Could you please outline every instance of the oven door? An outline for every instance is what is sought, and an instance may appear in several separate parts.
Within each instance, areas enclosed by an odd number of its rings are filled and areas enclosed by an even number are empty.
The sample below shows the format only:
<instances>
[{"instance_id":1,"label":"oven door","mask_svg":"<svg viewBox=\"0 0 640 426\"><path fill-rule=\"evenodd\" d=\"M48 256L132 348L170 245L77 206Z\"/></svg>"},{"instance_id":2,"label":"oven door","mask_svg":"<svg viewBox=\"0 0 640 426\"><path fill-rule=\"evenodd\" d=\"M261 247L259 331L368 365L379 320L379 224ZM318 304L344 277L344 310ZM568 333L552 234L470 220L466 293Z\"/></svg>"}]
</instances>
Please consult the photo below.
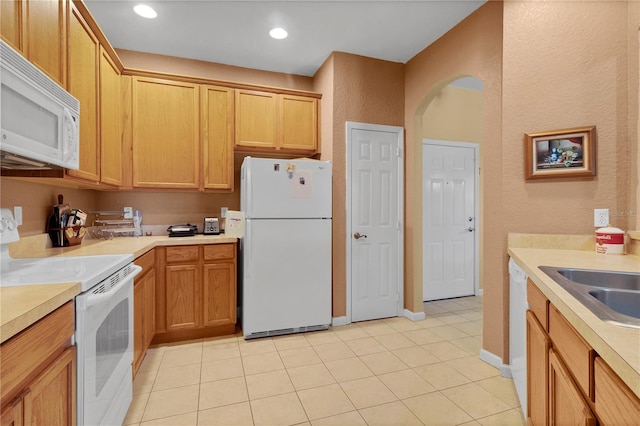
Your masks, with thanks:
<instances>
[{"instance_id":1,"label":"oven door","mask_svg":"<svg viewBox=\"0 0 640 426\"><path fill-rule=\"evenodd\" d=\"M122 424L132 397L133 325L133 280L142 268L134 265L135 271L121 281L108 279L86 292L76 297L77 388L77 423L87 425ZM117 281L114 285L109 281Z\"/></svg>"}]
</instances>

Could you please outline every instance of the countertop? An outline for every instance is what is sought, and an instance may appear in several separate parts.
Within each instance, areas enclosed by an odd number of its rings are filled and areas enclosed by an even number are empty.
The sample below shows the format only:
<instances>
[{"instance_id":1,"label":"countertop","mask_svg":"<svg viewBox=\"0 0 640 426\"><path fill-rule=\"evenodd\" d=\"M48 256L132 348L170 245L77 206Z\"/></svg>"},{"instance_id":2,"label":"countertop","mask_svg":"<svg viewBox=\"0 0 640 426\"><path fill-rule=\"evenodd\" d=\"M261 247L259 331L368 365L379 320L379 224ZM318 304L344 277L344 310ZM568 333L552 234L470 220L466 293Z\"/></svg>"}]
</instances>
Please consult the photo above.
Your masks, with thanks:
<instances>
[{"instance_id":1,"label":"countertop","mask_svg":"<svg viewBox=\"0 0 640 426\"><path fill-rule=\"evenodd\" d=\"M10 247L10 252L13 258L36 257L71 256L103 255L114 254L133 254L135 258L158 246L234 243L238 238L222 235L198 235L191 237L173 237L161 236L139 237L123 237L106 240L85 240L78 246L58 248L47 248L43 243L47 241L48 235L43 238L26 238L22 241ZM6 287L0 287L0 342L4 342L74 298L80 291L80 284L76 282L68 283Z\"/></svg>"},{"instance_id":2,"label":"countertop","mask_svg":"<svg viewBox=\"0 0 640 426\"><path fill-rule=\"evenodd\" d=\"M538 266L555 266L576 268L636 272L640 272L640 257L629 255L607 255L597 254L593 251L534 248L509 248L508 253L572 325L619 376L636 395L640 398L640 329L614 325L601 320L558 284L538 268Z\"/></svg>"}]
</instances>

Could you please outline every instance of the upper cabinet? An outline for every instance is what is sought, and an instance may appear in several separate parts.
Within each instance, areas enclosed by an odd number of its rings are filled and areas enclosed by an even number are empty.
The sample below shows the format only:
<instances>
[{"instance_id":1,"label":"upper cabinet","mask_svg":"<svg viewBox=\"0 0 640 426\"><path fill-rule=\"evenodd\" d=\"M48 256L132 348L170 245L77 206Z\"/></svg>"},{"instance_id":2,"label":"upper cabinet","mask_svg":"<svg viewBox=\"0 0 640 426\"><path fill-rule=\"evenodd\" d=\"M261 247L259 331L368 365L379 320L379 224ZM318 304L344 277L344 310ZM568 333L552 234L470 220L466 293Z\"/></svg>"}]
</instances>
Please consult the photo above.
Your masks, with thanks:
<instances>
[{"instance_id":1,"label":"upper cabinet","mask_svg":"<svg viewBox=\"0 0 640 426\"><path fill-rule=\"evenodd\" d=\"M99 100L100 43L89 26L76 7L72 6L70 15L69 30L69 92L80 101L81 108L80 121L80 170L68 170L69 175L96 182L100 180L100 155L98 110Z\"/></svg>"},{"instance_id":2,"label":"upper cabinet","mask_svg":"<svg viewBox=\"0 0 640 426\"><path fill-rule=\"evenodd\" d=\"M203 185L204 189L221 190L234 190L233 140L234 124L234 90L229 88L216 86L204 85L201 92L201 106L203 173L204 180Z\"/></svg>"},{"instance_id":3,"label":"upper cabinet","mask_svg":"<svg viewBox=\"0 0 640 426\"><path fill-rule=\"evenodd\" d=\"M236 125L235 146L239 151L256 152L279 152L284 154L288 152L315 153L318 147L318 100L314 97L245 90L236 90Z\"/></svg>"},{"instance_id":4,"label":"upper cabinet","mask_svg":"<svg viewBox=\"0 0 640 426\"><path fill-rule=\"evenodd\" d=\"M100 85L100 144L100 159L101 169L100 182L112 185L121 186L123 181L122 176L123 147L122 138L122 132L123 110L121 106L121 86L120 71L117 65L103 47L100 47Z\"/></svg>"},{"instance_id":5,"label":"upper cabinet","mask_svg":"<svg viewBox=\"0 0 640 426\"><path fill-rule=\"evenodd\" d=\"M143 188L199 189L200 183L200 157L199 140L200 136L199 113L199 86L195 84L144 77L134 77L132 86L133 186Z\"/></svg>"},{"instance_id":6,"label":"upper cabinet","mask_svg":"<svg viewBox=\"0 0 640 426\"><path fill-rule=\"evenodd\" d=\"M0 5L1 20L0 25L2 38L25 56L29 60L62 86L66 88L67 66L66 62L67 54L67 22L68 0L1 0Z\"/></svg>"}]
</instances>

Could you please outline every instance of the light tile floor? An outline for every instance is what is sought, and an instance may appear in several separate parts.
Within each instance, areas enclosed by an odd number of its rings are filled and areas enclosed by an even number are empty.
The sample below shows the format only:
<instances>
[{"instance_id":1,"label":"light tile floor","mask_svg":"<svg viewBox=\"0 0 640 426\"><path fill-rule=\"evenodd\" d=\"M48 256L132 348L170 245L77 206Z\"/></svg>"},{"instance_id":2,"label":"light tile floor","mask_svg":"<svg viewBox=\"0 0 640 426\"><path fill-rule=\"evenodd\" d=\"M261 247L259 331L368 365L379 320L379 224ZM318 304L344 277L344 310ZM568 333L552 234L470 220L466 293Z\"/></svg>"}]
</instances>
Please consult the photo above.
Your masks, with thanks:
<instances>
[{"instance_id":1,"label":"light tile floor","mask_svg":"<svg viewBox=\"0 0 640 426\"><path fill-rule=\"evenodd\" d=\"M240 335L150 348L134 382L134 397L124 424L157 425L406 425L525 425L512 380L500 377L498 370L479 360L482 330L482 296L424 303L426 319L415 323L403 317L356 323L324 331L246 341Z\"/></svg>"}]
</instances>

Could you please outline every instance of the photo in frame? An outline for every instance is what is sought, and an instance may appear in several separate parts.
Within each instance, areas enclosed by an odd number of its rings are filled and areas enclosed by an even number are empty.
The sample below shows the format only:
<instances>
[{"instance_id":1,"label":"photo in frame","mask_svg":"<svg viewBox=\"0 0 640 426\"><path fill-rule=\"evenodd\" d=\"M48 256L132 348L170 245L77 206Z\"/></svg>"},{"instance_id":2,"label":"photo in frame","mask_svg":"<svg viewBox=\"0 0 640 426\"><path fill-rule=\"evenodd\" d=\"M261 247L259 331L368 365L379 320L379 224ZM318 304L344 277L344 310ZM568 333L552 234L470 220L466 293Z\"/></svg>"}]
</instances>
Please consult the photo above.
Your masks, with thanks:
<instances>
[{"instance_id":1,"label":"photo in frame","mask_svg":"<svg viewBox=\"0 0 640 426\"><path fill-rule=\"evenodd\" d=\"M524 137L525 155L525 176L527 180L567 178L579 178L594 177L596 173L596 133L595 126L582 127L534 133L525 133Z\"/></svg>"}]
</instances>

